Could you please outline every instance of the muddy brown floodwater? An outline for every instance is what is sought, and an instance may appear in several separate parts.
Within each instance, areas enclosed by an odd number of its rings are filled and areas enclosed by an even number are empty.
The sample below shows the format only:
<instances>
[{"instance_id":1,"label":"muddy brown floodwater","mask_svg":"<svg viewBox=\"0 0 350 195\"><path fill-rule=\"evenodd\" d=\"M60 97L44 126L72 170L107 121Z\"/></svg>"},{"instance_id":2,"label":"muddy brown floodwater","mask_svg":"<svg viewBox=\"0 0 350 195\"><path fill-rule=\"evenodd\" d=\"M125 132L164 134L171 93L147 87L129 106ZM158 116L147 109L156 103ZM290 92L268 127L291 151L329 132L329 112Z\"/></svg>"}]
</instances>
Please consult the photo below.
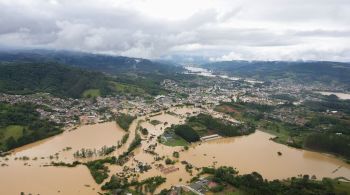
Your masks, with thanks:
<instances>
[{"instance_id":1,"label":"muddy brown floodwater","mask_svg":"<svg viewBox=\"0 0 350 195\"><path fill-rule=\"evenodd\" d=\"M9 159L2 158L0 164L4 163L8 165L0 167L0 194L13 195L17 195L21 192L36 194L83 194L81 195L97 194L100 188L95 182L91 176L89 170L84 166L79 166L74 168L60 167L43 167L43 165L48 164L52 161L59 161L70 162L74 161L73 153L82 148L99 149L105 145L108 146L116 145L117 141L124 135L124 131L114 122L82 126L72 131L66 131L59 135L15 149L12 155L6 157ZM24 156L28 156L31 160L14 160ZM55 156L55 153L58 153L58 158L50 159L49 156ZM61 151L67 147L73 148L68 151Z\"/></svg>"},{"instance_id":2,"label":"muddy brown floodwater","mask_svg":"<svg viewBox=\"0 0 350 195\"><path fill-rule=\"evenodd\" d=\"M211 164L215 161L218 161L216 166L225 165L236 167L241 173L250 173L254 171L258 172L268 179L281 179L296 176L299 174L305 174L314 175L318 178L327 177L335 178L336 177L342 176L350 178L350 165L330 155L292 148L269 140L273 136L261 131L257 131L253 134L234 138L225 138L216 140L212 140L204 143L195 145L188 151L182 153L182 158L199 167ZM338 167L342 167L339 170L333 173ZM281 157L276 153L281 152Z\"/></svg>"},{"instance_id":3,"label":"muddy brown floodwater","mask_svg":"<svg viewBox=\"0 0 350 195\"><path fill-rule=\"evenodd\" d=\"M338 159L331 155L297 149L276 143L269 139L275 136L261 131L257 131L250 135L231 138L224 138L201 143L193 144L188 151L182 151L182 147L170 147L159 144L155 151L158 155L169 157L175 160L188 162L196 167L201 167L213 165L217 166L231 166L237 168L241 174L251 173L255 171L260 173L266 178L270 180L277 179L285 179L291 177L296 177L300 174L305 174L314 175L319 179L326 177L334 178L339 176L350 178L350 165ZM168 188L176 184L184 184L193 177L185 170L185 166L178 162L174 166L180 170L168 174L164 174L153 165L151 170L146 173L140 175L139 179L143 179L153 176L162 176L167 178L167 181L158 188L157 192L164 188ZM162 122L168 122L167 126L161 125L152 125L146 121L140 124L147 128L151 134L160 135L166 127L180 122L184 119L167 114L163 114L149 118L152 120L158 120ZM141 148L135 151L135 159L142 162L154 163L156 164L160 163L166 166L163 161L153 161L153 156L142 151L149 145L156 143L155 139L151 141L143 142ZM176 113L193 113L192 110L187 110L183 108L172 111ZM179 150L180 154L180 159L172 158L172 153ZM134 163L131 161L125 165L132 167ZM278 155L279 151L283 155Z\"/></svg>"},{"instance_id":4,"label":"muddy brown floodwater","mask_svg":"<svg viewBox=\"0 0 350 195\"><path fill-rule=\"evenodd\" d=\"M156 136L161 135L166 127L184 122L185 116L198 113L199 109L185 108L170 108L171 114L164 113L149 118L153 120L160 120L161 124L153 125L146 121L146 117L140 117L131 124L130 131L130 136L126 144L112 155L116 156L126 150L135 136L135 130L139 120L141 126L149 129L149 135L143 137L142 145L134 151L135 156L124 165L132 168L136 167L136 162L140 161L151 165L152 169L145 173L139 175L139 180L154 176L164 176L168 180L158 188L157 192L164 188L168 188L172 185L184 184L193 177L185 170L185 166L179 162L186 161L196 167L200 167L213 165L218 166L224 165L236 167L241 174L254 172L258 172L268 179L283 179L304 174L315 175L319 180L323 177L343 177L350 178L350 165L330 155L297 149L276 143L270 140L273 136L261 131L257 131L250 135L231 138L224 138L201 143L191 144L189 151L182 151L183 147L169 147L158 143L155 152L161 156L168 157L178 161L173 167L180 169L164 175L154 164L164 164L164 160L160 161L154 161L154 156L143 151L150 145L157 143L157 139L148 139L152 134ZM98 149L105 145L109 146L116 145L117 141L121 139L125 132L113 122L83 126L73 131L67 131L60 135L16 149L12 155L0 159L0 163L9 165L0 167L0 194L13 195L22 192L36 194L88 194L97 194L100 188L93 180L86 166L78 166L74 168L60 167L42 167L52 161L48 156L54 156L54 161L61 161L70 162L74 161L73 153L82 148ZM118 172L122 172L123 167L110 165L111 175ZM180 152L180 156L177 160L171 156L174 151ZM31 159L26 161L16 159L23 156L27 156ZM73 147L68 151L61 151L66 147ZM58 153L57 160L54 153ZM277 155L279 151L283 155Z\"/></svg>"}]
</instances>

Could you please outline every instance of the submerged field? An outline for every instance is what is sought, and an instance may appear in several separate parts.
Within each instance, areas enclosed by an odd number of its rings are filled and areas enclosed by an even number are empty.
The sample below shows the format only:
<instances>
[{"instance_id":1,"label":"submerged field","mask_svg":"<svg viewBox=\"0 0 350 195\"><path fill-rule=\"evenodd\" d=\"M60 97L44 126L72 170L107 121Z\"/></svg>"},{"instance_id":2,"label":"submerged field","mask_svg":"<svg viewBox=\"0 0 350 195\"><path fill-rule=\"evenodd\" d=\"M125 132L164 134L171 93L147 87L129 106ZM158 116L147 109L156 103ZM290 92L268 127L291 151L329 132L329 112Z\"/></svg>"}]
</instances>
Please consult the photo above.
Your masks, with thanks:
<instances>
[{"instance_id":1,"label":"submerged field","mask_svg":"<svg viewBox=\"0 0 350 195\"><path fill-rule=\"evenodd\" d=\"M113 122L83 126L75 130L66 132L61 135L17 149L14 154L1 159L0 163L4 164L0 169L0 173L3 179L0 183L1 192L7 194L25 192L47 194L74 194L78 193L89 194L95 194L105 182L110 180L110 176L127 174L130 179L134 178L141 181L151 177L161 176L167 179L155 189L156 193L173 185L180 184L186 185L197 172L197 168L209 166L232 166L237 168L242 175L257 171L269 180L278 179L283 179L303 174L315 175L318 180L325 176L333 178L340 177L350 178L350 166L332 156L292 148L271 141L272 135L259 131L250 135L220 139L190 144L180 139L169 140L163 143L159 143L157 137L163 134L166 127L184 123L186 114L194 115L198 114L198 108L170 108L171 114L164 113L137 118L130 126L127 133ZM127 150L135 138L135 133L140 134L142 139L141 144L128 156L128 160L122 165L106 163L104 165L107 169L108 177L99 185L95 183L86 166L80 165L71 168L65 167L45 167L53 161L71 163L76 160L83 162L106 158L102 156L77 160L73 155L77 150L86 149L101 149L104 145L109 146L116 145L126 133L130 134L125 144L107 156L118 156ZM6 187L14 181L6 179L11 176L13 178L20 178L20 181L28 183L20 189ZM69 180L59 179L52 177L57 171L70 176ZM46 178L45 183L40 176L35 179L29 179L36 171ZM347 184L340 183L333 186L340 189L347 189ZM149 166L146 171L139 171L140 162L144 163L143 166ZM146 128L149 132L144 135L137 128ZM184 162L194 166L190 171ZM158 123L150 124L151 120L158 120ZM171 160L171 164L167 164L167 159ZM44 182L46 185L36 185ZM167 173L166 169L173 170ZM240 190L234 193L241 194ZM50 186L49 190L44 186Z\"/></svg>"}]
</instances>

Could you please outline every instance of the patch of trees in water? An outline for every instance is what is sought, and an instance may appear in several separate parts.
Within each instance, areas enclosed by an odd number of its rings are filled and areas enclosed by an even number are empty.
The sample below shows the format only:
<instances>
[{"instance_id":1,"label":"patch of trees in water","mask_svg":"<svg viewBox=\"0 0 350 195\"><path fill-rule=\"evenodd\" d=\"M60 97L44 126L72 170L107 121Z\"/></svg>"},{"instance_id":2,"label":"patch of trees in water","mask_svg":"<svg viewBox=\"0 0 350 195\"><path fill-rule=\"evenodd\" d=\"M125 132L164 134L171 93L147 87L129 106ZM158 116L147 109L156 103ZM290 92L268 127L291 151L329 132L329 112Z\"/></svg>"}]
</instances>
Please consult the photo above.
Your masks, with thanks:
<instances>
[{"instance_id":1,"label":"patch of trees in water","mask_svg":"<svg viewBox=\"0 0 350 195\"><path fill-rule=\"evenodd\" d=\"M188 125L175 125L177 126L173 127L175 134L176 134L184 139L188 142L194 142L199 141L200 138L197 132L193 130L193 128Z\"/></svg>"},{"instance_id":2,"label":"patch of trees in water","mask_svg":"<svg viewBox=\"0 0 350 195\"><path fill-rule=\"evenodd\" d=\"M205 114L200 114L196 116L194 116L189 118L188 121L189 124L194 123L199 123L205 126L207 130L218 134L222 136L226 136L230 137L233 136L246 135L255 132L255 125L251 123L239 123L241 124L231 122L227 120L212 117L211 115Z\"/></svg>"},{"instance_id":3,"label":"patch of trees in water","mask_svg":"<svg viewBox=\"0 0 350 195\"><path fill-rule=\"evenodd\" d=\"M141 181L133 180L130 182L125 178L120 178L115 175L113 175L110 180L110 181L106 182L101 188L103 190L107 190L111 192L115 192L118 194L122 194L127 192L131 192L134 194L149 194L149 193L153 194L157 187L159 186L166 181L166 178L159 176L151 177ZM132 187L134 189L129 189Z\"/></svg>"},{"instance_id":4,"label":"patch of trees in water","mask_svg":"<svg viewBox=\"0 0 350 195\"><path fill-rule=\"evenodd\" d=\"M174 131L176 134L184 139L188 142L195 142L200 140L200 133L202 137L203 136L208 135L215 133L227 137L246 135L255 132L255 125L252 123L239 123L241 124L231 122L223 119L215 118L210 115L206 114L199 114L199 115L188 118L185 124L181 125L177 125L170 127L170 131Z\"/></svg>"},{"instance_id":5,"label":"patch of trees in water","mask_svg":"<svg viewBox=\"0 0 350 195\"><path fill-rule=\"evenodd\" d=\"M88 158L101 156L105 156L110 154L115 151L117 147L116 146L106 147L108 146L103 146L102 148L98 150L94 149L87 149L83 148L77 151L73 154L74 158Z\"/></svg>"},{"instance_id":6,"label":"patch of trees in water","mask_svg":"<svg viewBox=\"0 0 350 195\"><path fill-rule=\"evenodd\" d=\"M137 119L135 118L137 117L133 116L127 114L121 113L117 116L116 117L116 121L117 123L123 130L128 131L129 128L134 119Z\"/></svg>"}]
</instances>

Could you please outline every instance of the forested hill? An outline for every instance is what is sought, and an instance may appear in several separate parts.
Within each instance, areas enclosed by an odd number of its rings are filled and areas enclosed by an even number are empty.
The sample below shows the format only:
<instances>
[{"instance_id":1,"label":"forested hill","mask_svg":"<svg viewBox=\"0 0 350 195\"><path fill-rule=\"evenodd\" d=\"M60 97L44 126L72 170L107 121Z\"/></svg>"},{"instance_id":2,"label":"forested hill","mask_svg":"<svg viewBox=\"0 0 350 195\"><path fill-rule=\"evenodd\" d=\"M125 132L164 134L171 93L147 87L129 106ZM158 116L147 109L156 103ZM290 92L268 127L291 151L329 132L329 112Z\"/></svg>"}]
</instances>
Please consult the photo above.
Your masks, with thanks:
<instances>
[{"instance_id":1,"label":"forested hill","mask_svg":"<svg viewBox=\"0 0 350 195\"><path fill-rule=\"evenodd\" d=\"M102 95L108 94L110 90L108 87L108 79L104 74L96 72L92 72L68 66L56 64L57 63L42 63L20 62L0 62L0 92L14 94L23 94L39 92L47 92L59 96L78 98L83 96L84 92L91 90L95 90Z\"/></svg>"},{"instance_id":2,"label":"forested hill","mask_svg":"<svg viewBox=\"0 0 350 195\"><path fill-rule=\"evenodd\" d=\"M331 62L325 61L311 61L307 62L297 61L293 62L279 61L223 61L203 65L203 67L210 69L217 72L224 72L229 73L236 76L253 78L261 80L282 79L291 79L295 81L304 83L307 82L323 82L325 83L334 82L334 84L340 84L347 85L350 89L350 63Z\"/></svg>"},{"instance_id":3,"label":"forested hill","mask_svg":"<svg viewBox=\"0 0 350 195\"><path fill-rule=\"evenodd\" d=\"M16 61L39 62L54 62L62 64L65 64L91 70L100 71L110 74L117 74L130 72L137 73L154 73L167 74L182 71L181 67L176 66L164 63L151 61L146 59L125 57L121 56L117 56L103 55L79 52L68 51L54 50L10 50L8 51L0 51L0 61Z\"/></svg>"}]
</instances>

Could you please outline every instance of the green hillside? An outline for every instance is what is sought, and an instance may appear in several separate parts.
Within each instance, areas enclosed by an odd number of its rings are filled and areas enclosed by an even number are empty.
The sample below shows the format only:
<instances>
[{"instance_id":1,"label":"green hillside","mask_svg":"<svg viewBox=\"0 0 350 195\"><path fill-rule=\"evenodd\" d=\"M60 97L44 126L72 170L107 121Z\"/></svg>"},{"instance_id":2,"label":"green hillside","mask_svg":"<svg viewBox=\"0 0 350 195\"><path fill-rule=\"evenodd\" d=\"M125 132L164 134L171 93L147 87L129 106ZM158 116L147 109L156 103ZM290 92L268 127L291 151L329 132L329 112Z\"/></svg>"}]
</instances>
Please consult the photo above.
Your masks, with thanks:
<instances>
[{"instance_id":1,"label":"green hillside","mask_svg":"<svg viewBox=\"0 0 350 195\"><path fill-rule=\"evenodd\" d=\"M90 95L90 96L105 95L111 93L109 86L107 77L101 73L96 72L92 72L54 63L14 62L2 62L0 65L0 92L12 94L26 94L40 92L46 92L58 96L78 98Z\"/></svg>"}]
</instances>

